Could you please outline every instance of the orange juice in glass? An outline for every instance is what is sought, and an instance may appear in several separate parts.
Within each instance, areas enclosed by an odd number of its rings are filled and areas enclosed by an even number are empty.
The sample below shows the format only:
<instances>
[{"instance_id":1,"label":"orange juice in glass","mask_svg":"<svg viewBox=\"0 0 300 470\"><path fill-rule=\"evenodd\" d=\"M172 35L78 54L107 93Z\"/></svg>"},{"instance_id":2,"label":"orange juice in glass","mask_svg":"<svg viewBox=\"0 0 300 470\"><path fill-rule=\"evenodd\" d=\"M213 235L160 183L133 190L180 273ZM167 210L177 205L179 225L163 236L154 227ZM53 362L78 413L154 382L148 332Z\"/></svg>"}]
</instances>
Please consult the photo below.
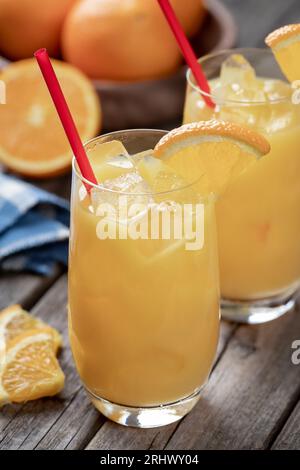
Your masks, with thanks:
<instances>
[{"instance_id":1,"label":"orange juice in glass","mask_svg":"<svg viewBox=\"0 0 300 470\"><path fill-rule=\"evenodd\" d=\"M210 82L212 97L216 104L216 109L208 108L202 98L203 93L195 84L192 74L188 70L187 79L188 83L184 115L184 123L214 118L248 125L263 134L269 140L271 147L270 153L259 160L231 184L219 199L216 207L217 217L222 305L222 315L232 320L251 323L259 323L274 319L290 310L294 304L294 296L300 284L300 186L299 182L300 166L300 106L292 101L292 87L285 79L271 52L266 49L235 49L216 53L199 59L203 69Z\"/></svg>"},{"instance_id":2,"label":"orange juice in glass","mask_svg":"<svg viewBox=\"0 0 300 470\"><path fill-rule=\"evenodd\" d=\"M104 415L121 424L140 427L150 427L164 425L180 419L194 406L211 370L217 346L219 325L219 295L217 245L213 196L199 197L193 185L174 185L172 178L166 178L153 190L136 171L134 164L146 153L141 153L154 147L165 132L150 130L132 130L117 132L96 138L86 145L87 154L93 163L98 179L104 184L92 185L89 193L74 161L73 168L69 279L69 333L73 355L80 377L94 404ZM192 237L175 235L176 217L187 205L189 211L184 215L194 229L198 224L202 231L196 248L191 248ZM165 215L171 229L167 235L161 228L153 230L153 219L157 220ZM122 155L122 142L130 155Z\"/></svg>"}]
</instances>

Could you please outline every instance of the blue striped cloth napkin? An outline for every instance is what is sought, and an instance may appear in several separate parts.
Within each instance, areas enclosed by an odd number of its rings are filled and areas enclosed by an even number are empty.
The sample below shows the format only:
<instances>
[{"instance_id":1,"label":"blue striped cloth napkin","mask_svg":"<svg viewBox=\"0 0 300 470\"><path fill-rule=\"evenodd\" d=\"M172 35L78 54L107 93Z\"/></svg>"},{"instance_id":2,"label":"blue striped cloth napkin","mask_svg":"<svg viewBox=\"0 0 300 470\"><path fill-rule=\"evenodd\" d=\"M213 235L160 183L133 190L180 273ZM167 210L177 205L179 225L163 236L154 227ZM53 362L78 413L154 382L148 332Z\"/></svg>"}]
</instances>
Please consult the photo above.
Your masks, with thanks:
<instances>
[{"instance_id":1,"label":"blue striped cloth napkin","mask_svg":"<svg viewBox=\"0 0 300 470\"><path fill-rule=\"evenodd\" d=\"M27 270L46 275L51 275L57 262L67 265L68 257L69 222L69 202L55 195L13 177L0 173L0 270L23 271Z\"/></svg>"}]
</instances>

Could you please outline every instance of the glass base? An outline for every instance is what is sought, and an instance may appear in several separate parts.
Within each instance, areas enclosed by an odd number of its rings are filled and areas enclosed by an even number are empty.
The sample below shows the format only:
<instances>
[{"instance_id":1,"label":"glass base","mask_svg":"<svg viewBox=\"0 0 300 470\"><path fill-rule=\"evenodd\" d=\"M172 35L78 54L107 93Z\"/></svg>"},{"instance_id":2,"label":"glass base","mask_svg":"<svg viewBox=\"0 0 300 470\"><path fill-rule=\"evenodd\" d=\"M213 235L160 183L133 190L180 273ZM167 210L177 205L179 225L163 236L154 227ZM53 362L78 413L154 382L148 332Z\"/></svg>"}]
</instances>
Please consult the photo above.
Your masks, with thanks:
<instances>
[{"instance_id":1,"label":"glass base","mask_svg":"<svg viewBox=\"0 0 300 470\"><path fill-rule=\"evenodd\" d=\"M111 420L121 425L140 428L151 428L158 427L170 424L179 420L191 411L198 401L203 387L200 388L200 389L191 395L181 400L172 403L159 406L147 407L131 407L110 402L100 397L96 396L88 390L86 391L90 397L93 404L102 414Z\"/></svg>"},{"instance_id":2,"label":"glass base","mask_svg":"<svg viewBox=\"0 0 300 470\"><path fill-rule=\"evenodd\" d=\"M267 299L263 299L255 301L238 301L226 299L221 299L221 310L222 318L231 321L248 324L259 324L271 321L279 317L292 310L295 305L295 296L297 289L293 288L287 292Z\"/></svg>"}]
</instances>

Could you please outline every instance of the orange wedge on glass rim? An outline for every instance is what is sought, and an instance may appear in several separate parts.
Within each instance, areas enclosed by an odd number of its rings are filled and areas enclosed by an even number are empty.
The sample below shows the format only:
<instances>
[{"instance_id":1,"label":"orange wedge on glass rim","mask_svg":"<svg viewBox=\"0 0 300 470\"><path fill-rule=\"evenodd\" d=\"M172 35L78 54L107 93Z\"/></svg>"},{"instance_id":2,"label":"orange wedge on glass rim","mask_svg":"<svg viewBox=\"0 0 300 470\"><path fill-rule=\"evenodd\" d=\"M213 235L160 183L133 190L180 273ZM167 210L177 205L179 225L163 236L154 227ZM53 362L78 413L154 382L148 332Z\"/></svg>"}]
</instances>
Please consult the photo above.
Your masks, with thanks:
<instances>
[{"instance_id":1,"label":"orange wedge on glass rim","mask_svg":"<svg viewBox=\"0 0 300 470\"><path fill-rule=\"evenodd\" d=\"M271 48L276 59L283 72L289 81L292 82L300 79L300 24L291 24L282 27L274 31L267 36L265 40L266 44Z\"/></svg>"},{"instance_id":2,"label":"orange wedge on glass rim","mask_svg":"<svg viewBox=\"0 0 300 470\"><path fill-rule=\"evenodd\" d=\"M10 402L18 403L36 399L47 396L52 396L61 391L64 385L64 375L55 356L52 332L48 329L38 328L26 331L8 342L4 359L1 361L0 374L0 406Z\"/></svg>"},{"instance_id":3,"label":"orange wedge on glass rim","mask_svg":"<svg viewBox=\"0 0 300 470\"><path fill-rule=\"evenodd\" d=\"M0 79L4 83L6 91L6 103L0 106L0 162L6 165L10 170L32 177L44 178L65 172L71 166L72 153L66 136L58 117L46 85L35 59L25 59L8 65L0 73ZM99 100L91 82L85 75L74 67L61 61L53 60L52 63L78 129L81 139L85 141L89 140L98 133L101 121L101 114Z\"/></svg>"},{"instance_id":4,"label":"orange wedge on glass rim","mask_svg":"<svg viewBox=\"0 0 300 470\"><path fill-rule=\"evenodd\" d=\"M170 132L161 139L154 149L154 156L163 159L174 171L188 182L195 182L198 178L197 187L198 191L203 195L210 193L221 194L231 182L241 174L248 167L270 151L270 146L268 142L263 136L249 128L235 123L212 120L210 121L201 121L184 125Z\"/></svg>"}]
</instances>

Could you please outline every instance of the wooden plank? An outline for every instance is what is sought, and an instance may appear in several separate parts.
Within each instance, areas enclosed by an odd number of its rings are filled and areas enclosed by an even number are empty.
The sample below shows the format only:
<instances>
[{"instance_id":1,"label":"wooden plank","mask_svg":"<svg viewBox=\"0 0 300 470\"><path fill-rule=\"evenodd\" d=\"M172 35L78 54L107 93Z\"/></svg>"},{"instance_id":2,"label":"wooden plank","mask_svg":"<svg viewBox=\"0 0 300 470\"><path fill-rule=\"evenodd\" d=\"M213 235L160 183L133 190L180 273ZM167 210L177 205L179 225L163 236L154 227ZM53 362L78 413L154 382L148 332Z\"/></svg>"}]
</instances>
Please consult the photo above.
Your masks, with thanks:
<instances>
[{"instance_id":1,"label":"wooden plank","mask_svg":"<svg viewBox=\"0 0 300 470\"><path fill-rule=\"evenodd\" d=\"M96 440L94 439L91 447L103 448L102 444L96 442L104 422L104 431L100 437L106 439L107 448L113 449L114 442L120 442L120 448L140 448L149 447L157 438L161 444L166 442L175 429L176 424L161 430L151 430L143 431L121 427L107 421L93 408L81 387L73 364L68 346L64 351L60 360L67 377L66 388L59 397L36 401L19 407L12 407L16 412L14 416L9 405L3 409L11 420L0 433L0 448L5 449L66 449L73 449L84 448L96 433ZM64 275L49 291L46 295L37 305L34 311L38 316L49 322L63 332L66 341L67 330L65 309L66 299L66 278ZM224 322L219 349L220 355L234 329L234 325ZM107 436L107 432L112 432L112 436Z\"/></svg>"},{"instance_id":2,"label":"wooden plank","mask_svg":"<svg viewBox=\"0 0 300 470\"><path fill-rule=\"evenodd\" d=\"M61 269L57 267L52 275L48 277L43 277L27 273L19 274L13 273L2 275L0 279L0 310L12 304L17 303L21 304L26 309L30 309L37 301L49 288L59 276L61 272ZM1 433L12 420L20 411L20 406L11 405L4 408L0 414L0 442L1 440Z\"/></svg>"},{"instance_id":3,"label":"wooden plank","mask_svg":"<svg viewBox=\"0 0 300 470\"><path fill-rule=\"evenodd\" d=\"M128 428L119 426L107 420L95 435L87 447L88 450L100 449L113 450L135 450L153 448L158 449L162 449L175 431L179 423L174 423L168 426L161 428L141 430L134 428ZM235 325L231 323L223 322L222 325L217 355L216 364L226 347L236 327Z\"/></svg>"},{"instance_id":4,"label":"wooden plank","mask_svg":"<svg viewBox=\"0 0 300 470\"><path fill-rule=\"evenodd\" d=\"M67 319L66 308L67 300L66 277L65 275L60 278L35 307L32 312L43 319L63 333L65 346L60 357L60 361L67 377L65 388L62 393L57 397L37 401L18 406L13 406L7 405L3 410L0 417L0 448L11 448L16 449L28 439L32 440L32 446L36 445L44 435L45 431L51 427L57 418L71 401L73 396L80 388L80 384L76 373L74 369L70 350L67 345Z\"/></svg>"},{"instance_id":5,"label":"wooden plank","mask_svg":"<svg viewBox=\"0 0 300 470\"><path fill-rule=\"evenodd\" d=\"M174 431L176 426L176 422L163 428L141 429L123 427L107 420L85 449L89 450L144 450L150 448L155 440L158 439L160 447L166 443Z\"/></svg>"},{"instance_id":6,"label":"wooden plank","mask_svg":"<svg viewBox=\"0 0 300 470\"><path fill-rule=\"evenodd\" d=\"M61 273L61 269L57 268L52 276L44 277L28 273L16 273L2 274L0 277L0 310L14 303L20 303L25 308L31 308L34 304L53 283Z\"/></svg>"},{"instance_id":7,"label":"wooden plank","mask_svg":"<svg viewBox=\"0 0 300 470\"><path fill-rule=\"evenodd\" d=\"M61 275L62 269L57 266L52 275L47 277L37 275L29 273L10 273L0 272L0 310L14 303L20 303L24 308L28 309L32 308L37 301L49 288L57 279ZM12 405L1 410L0 419L0 442L3 436L3 432L16 415L20 412L20 406L14 406ZM40 182L39 186L43 187L47 186L47 189L57 193L62 191L60 187L62 181L58 180L52 180L49 182ZM63 192L67 192L67 183L64 186Z\"/></svg>"},{"instance_id":8,"label":"wooden plank","mask_svg":"<svg viewBox=\"0 0 300 470\"><path fill-rule=\"evenodd\" d=\"M214 371L202 398L193 412L181 421L166 448L171 449L260 449L267 448L289 414L299 393L300 385L299 370L291 363L291 344L295 337L295 331L299 331L300 325L300 316L298 310L270 323L255 327L243 326L239 327L230 342L226 350Z\"/></svg>"},{"instance_id":9,"label":"wooden plank","mask_svg":"<svg viewBox=\"0 0 300 470\"><path fill-rule=\"evenodd\" d=\"M277 450L300 450L300 400L297 405L287 421L284 427L277 437L274 443L271 448ZM300 366L294 366L299 368Z\"/></svg>"},{"instance_id":10,"label":"wooden plank","mask_svg":"<svg viewBox=\"0 0 300 470\"><path fill-rule=\"evenodd\" d=\"M36 447L43 449L81 448L85 446L106 420L90 404L80 386L68 346L65 347L61 359L61 364L67 374L66 389L59 398L41 400L19 407L13 407L15 414L11 411L10 405L4 408L7 417L5 422L0 420L0 429L2 426L2 434L0 434L0 448L12 448L31 449ZM63 332L64 338L67 345L66 295L66 276L63 276L47 293L36 306L33 310L35 314ZM218 351L220 355L235 328L234 324L224 323L222 330ZM146 442L150 444L156 437L159 431L150 429L150 440ZM128 430L128 428L120 428L121 433L126 432L138 434L139 430ZM170 435L164 431L165 439ZM114 424L109 422L108 429ZM172 426L170 433L174 432Z\"/></svg>"},{"instance_id":11,"label":"wooden plank","mask_svg":"<svg viewBox=\"0 0 300 470\"><path fill-rule=\"evenodd\" d=\"M66 376L66 384L63 392L56 397L30 402L24 405L16 406L7 405L3 410L0 417L0 449L31 449L35 448L44 449L48 448L55 449L67 448L71 449L84 447L106 419L97 412L86 397L74 366L67 336L67 276L63 275L33 309L33 313L59 330L63 335L65 345L59 359Z\"/></svg>"},{"instance_id":12,"label":"wooden plank","mask_svg":"<svg viewBox=\"0 0 300 470\"><path fill-rule=\"evenodd\" d=\"M45 430L45 435L41 441L37 445L36 449L73 449L84 448L92 438L93 443L87 448L102 448L106 445L108 449L113 449L114 443L118 443L120 449L129 448L143 448L148 445L157 438L158 430L149 430L143 431L134 429L124 428L108 421L93 408L82 389L74 398L71 404L66 408L49 431ZM235 326L228 323L224 323L218 350L219 356L225 347ZM168 428L163 429L165 442L174 430L174 424ZM30 439L27 444L26 442L20 447L26 449L32 448L33 443ZM102 446L102 439L106 442ZM98 441L100 435L101 442ZM159 442L164 442L161 438Z\"/></svg>"},{"instance_id":13,"label":"wooden plank","mask_svg":"<svg viewBox=\"0 0 300 470\"><path fill-rule=\"evenodd\" d=\"M91 404L89 399L86 394L85 390L82 387L74 402L74 411L75 419L71 425L71 429L67 413L64 413L57 423L57 428L60 428L59 435L62 443L54 440L55 428L49 433L37 448L42 448L45 442L45 448L50 449L66 449L70 450L83 449L106 420L106 418L97 411ZM72 437L70 440L70 434Z\"/></svg>"},{"instance_id":14,"label":"wooden plank","mask_svg":"<svg viewBox=\"0 0 300 470\"><path fill-rule=\"evenodd\" d=\"M223 2L233 14L238 25L239 31L237 45L240 47L260 47L264 46L264 39L267 34L278 27L290 23L296 23L300 21L300 12L298 0L267 0L263 1L259 0L244 1L236 0L223 0Z\"/></svg>"},{"instance_id":15,"label":"wooden plank","mask_svg":"<svg viewBox=\"0 0 300 470\"><path fill-rule=\"evenodd\" d=\"M38 449L47 449L58 450L67 449L71 450L84 448L89 442L92 437L103 424L105 419L92 405L82 386L78 392L79 393L75 393L71 402L63 411L51 428L42 430L46 433L35 448ZM30 439L21 446L21 449L31 449L33 444L31 439Z\"/></svg>"}]
</instances>

